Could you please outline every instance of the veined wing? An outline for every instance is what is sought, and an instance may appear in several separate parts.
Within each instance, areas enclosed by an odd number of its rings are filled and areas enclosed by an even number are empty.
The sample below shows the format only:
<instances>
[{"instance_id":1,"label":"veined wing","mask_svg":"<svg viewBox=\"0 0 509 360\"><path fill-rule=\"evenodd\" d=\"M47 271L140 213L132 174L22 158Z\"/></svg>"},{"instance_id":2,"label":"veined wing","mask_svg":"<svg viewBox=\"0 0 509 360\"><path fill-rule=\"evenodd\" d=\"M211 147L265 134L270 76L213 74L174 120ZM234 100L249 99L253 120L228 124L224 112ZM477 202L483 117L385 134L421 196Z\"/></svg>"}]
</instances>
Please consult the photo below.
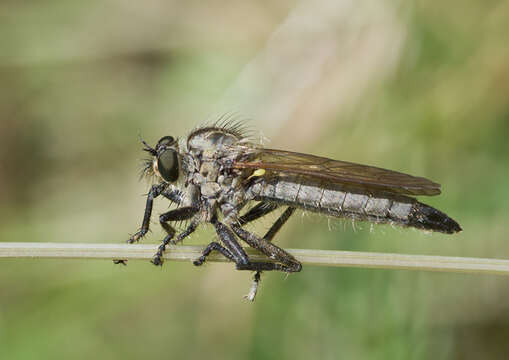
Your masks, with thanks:
<instances>
[{"instance_id":1,"label":"veined wing","mask_svg":"<svg viewBox=\"0 0 509 360\"><path fill-rule=\"evenodd\" d=\"M241 160L234 162L233 167L241 168L263 169L279 173L298 174L332 183L341 184L374 192L381 192L411 195L440 195L440 185L427 179L385 169L342 161L311 155L280 150L259 148L253 149L248 150L251 154L250 159L245 161Z\"/></svg>"}]
</instances>

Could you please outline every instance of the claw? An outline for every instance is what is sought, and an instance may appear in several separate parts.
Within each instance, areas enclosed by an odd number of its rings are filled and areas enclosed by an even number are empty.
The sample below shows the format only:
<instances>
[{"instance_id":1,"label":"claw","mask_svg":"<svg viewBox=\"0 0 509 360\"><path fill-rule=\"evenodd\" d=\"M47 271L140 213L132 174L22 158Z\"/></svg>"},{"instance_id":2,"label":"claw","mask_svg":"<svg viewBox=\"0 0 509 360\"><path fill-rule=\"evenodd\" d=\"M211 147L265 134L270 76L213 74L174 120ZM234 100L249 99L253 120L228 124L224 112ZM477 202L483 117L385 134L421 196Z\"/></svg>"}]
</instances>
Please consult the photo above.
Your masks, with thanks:
<instances>
[{"instance_id":1,"label":"claw","mask_svg":"<svg viewBox=\"0 0 509 360\"><path fill-rule=\"evenodd\" d=\"M163 261L161 257L157 256L155 256L151 261L151 263L157 266L162 266L164 261Z\"/></svg>"},{"instance_id":2,"label":"claw","mask_svg":"<svg viewBox=\"0 0 509 360\"><path fill-rule=\"evenodd\" d=\"M145 235L142 231L138 231L138 232L131 236L127 241L127 243L131 244L137 242Z\"/></svg>"},{"instance_id":3,"label":"claw","mask_svg":"<svg viewBox=\"0 0 509 360\"><path fill-rule=\"evenodd\" d=\"M201 257L193 261L193 265L197 266L201 266L204 262L206 257L202 256Z\"/></svg>"}]
</instances>

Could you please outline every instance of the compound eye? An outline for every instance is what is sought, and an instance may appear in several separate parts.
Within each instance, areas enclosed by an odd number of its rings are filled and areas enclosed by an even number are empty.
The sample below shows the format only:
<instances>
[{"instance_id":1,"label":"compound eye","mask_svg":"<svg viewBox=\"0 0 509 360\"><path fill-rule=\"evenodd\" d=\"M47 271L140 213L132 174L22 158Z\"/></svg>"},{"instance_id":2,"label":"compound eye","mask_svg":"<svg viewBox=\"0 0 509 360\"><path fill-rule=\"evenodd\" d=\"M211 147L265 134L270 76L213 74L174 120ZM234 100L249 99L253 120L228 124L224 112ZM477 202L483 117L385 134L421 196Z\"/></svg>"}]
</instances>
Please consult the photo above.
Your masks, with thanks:
<instances>
[{"instance_id":1,"label":"compound eye","mask_svg":"<svg viewBox=\"0 0 509 360\"><path fill-rule=\"evenodd\" d=\"M175 139L171 136L165 136L158 141L157 148L161 147L166 146L172 145L175 141Z\"/></svg>"},{"instance_id":2,"label":"compound eye","mask_svg":"<svg viewBox=\"0 0 509 360\"><path fill-rule=\"evenodd\" d=\"M174 149L167 149L162 151L157 160L157 169L164 180L168 182L173 182L177 180L179 173L179 169L177 153Z\"/></svg>"}]
</instances>

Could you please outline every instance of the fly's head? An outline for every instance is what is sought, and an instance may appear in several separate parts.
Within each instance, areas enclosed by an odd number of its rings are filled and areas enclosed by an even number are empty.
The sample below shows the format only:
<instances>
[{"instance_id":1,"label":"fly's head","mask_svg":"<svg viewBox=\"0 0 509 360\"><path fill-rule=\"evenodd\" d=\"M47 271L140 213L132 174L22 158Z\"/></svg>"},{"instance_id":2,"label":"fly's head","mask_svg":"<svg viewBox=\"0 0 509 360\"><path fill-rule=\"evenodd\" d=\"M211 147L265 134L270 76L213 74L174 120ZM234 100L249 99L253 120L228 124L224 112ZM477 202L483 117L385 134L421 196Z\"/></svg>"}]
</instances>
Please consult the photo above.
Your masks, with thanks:
<instances>
[{"instance_id":1,"label":"fly's head","mask_svg":"<svg viewBox=\"0 0 509 360\"><path fill-rule=\"evenodd\" d=\"M144 161L143 175L148 177L153 176L158 180L168 183L174 183L178 180L180 171L179 165L178 144L177 140L170 136L165 136L158 141L157 145L153 148L144 141L142 141L145 147L142 149L152 155Z\"/></svg>"}]
</instances>

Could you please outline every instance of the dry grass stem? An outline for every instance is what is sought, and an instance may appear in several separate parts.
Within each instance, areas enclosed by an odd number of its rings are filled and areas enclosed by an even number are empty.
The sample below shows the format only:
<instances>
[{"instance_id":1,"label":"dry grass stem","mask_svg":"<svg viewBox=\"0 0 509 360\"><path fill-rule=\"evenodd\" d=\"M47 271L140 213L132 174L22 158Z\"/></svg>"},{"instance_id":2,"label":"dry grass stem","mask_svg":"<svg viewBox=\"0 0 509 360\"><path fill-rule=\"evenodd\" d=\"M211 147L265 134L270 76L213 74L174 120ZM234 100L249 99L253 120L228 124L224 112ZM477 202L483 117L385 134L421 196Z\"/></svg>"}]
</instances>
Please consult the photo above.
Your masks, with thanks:
<instances>
[{"instance_id":1,"label":"dry grass stem","mask_svg":"<svg viewBox=\"0 0 509 360\"><path fill-rule=\"evenodd\" d=\"M509 260L495 259L398 254L301 249L289 249L288 251L305 265L371 268L398 269L468 273L509 275ZM48 243L0 243L0 258L42 258L65 259L105 259L146 260L151 259L158 245L99 244ZM165 255L165 260L191 261L200 256L203 249L203 246L178 246L169 247ZM246 249L253 261L267 261L266 257L252 249ZM218 262L224 262L227 260L218 254L212 253L208 260Z\"/></svg>"}]
</instances>

